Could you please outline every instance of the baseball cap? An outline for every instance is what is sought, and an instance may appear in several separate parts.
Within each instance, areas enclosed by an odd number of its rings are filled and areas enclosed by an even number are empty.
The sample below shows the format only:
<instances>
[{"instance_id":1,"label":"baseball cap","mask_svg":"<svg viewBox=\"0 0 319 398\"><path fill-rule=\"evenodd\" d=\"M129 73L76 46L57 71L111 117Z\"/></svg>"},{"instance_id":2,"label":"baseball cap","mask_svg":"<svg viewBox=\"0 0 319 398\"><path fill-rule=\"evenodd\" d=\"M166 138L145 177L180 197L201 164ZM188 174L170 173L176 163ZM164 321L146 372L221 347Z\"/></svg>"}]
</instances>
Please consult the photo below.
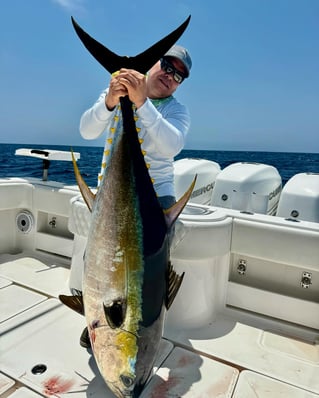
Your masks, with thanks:
<instances>
[{"instance_id":1,"label":"baseball cap","mask_svg":"<svg viewBox=\"0 0 319 398\"><path fill-rule=\"evenodd\" d=\"M183 64L185 68L186 72L186 77L188 77L190 73L190 70L192 66L192 61L189 53L186 48L183 47L179 45L175 45L163 56L166 57L173 57L179 59Z\"/></svg>"}]
</instances>

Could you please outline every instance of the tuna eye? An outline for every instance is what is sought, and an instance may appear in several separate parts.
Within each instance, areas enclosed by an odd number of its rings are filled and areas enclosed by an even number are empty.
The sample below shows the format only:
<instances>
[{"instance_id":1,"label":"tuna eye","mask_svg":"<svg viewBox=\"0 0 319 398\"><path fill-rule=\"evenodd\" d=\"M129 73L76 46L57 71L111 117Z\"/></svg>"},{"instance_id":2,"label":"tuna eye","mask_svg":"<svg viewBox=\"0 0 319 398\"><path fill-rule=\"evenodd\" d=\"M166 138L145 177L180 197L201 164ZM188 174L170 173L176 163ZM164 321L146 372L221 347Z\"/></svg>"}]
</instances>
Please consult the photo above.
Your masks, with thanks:
<instances>
[{"instance_id":1,"label":"tuna eye","mask_svg":"<svg viewBox=\"0 0 319 398\"><path fill-rule=\"evenodd\" d=\"M120 378L125 387L127 388L131 387L134 383L134 379L131 376L121 375Z\"/></svg>"},{"instance_id":2,"label":"tuna eye","mask_svg":"<svg viewBox=\"0 0 319 398\"><path fill-rule=\"evenodd\" d=\"M125 313L125 309L126 307L121 300L116 300L111 303L111 304L107 305L103 304L105 316L108 323L111 328L118 328L123 324Z\"/></svg>"}]
</instances>

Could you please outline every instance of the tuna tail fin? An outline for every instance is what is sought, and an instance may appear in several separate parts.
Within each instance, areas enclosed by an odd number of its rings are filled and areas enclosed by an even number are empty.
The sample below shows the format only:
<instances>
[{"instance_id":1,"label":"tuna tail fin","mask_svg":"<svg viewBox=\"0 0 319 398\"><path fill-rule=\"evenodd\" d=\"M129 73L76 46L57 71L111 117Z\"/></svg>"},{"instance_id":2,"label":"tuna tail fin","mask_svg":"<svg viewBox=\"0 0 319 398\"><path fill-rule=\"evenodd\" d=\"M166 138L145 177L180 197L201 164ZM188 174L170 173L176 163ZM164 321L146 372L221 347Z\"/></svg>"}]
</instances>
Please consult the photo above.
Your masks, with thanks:
<instances>
[{"instance_id":1,"label":"tuna tail fin","mask_svg":"<svg viewBox=\"0 0 319 398\"><path fill-rule=\"evenodd\" d=\"M184 194L173 206L168 209L164 210L164 214L167 226L169 228L174 224L179 215L182 211L187 203L191 195L195 185L197 177L197 175L196 175L193 181L188 189Z\"/></svg>"},{"instance_id":2,"label":"tuna tail fin","mask_svg":"<svg viewBox=\"0 0 319 398\"><path fill-rule=\"evenodd\" d=\"M82 177L78 168L77 163L72 150L71 150L73 166L76 179L78 185L83 198L88 207L90 211L92 211L93 203L94 203L95 195L89 188Z\"/></svg>"},{"instance_id":3,"label":"tuna tail fin","mask_svg":"<svg viewBox=\"0 0 319 398\"><path fill-rule=\"evenodd\" d=\"M143 52L133 57L123 56L119 56L104 46L93 38L80 27L72 16L71 18L73 26L78 36L84 45L91 54L106 70L112 74L122 68L134 69L144 74L170 49L183 33L189 23L191 16L189 16L180 26L165 37L153 45Z\"/></svg>"}]
</instances>

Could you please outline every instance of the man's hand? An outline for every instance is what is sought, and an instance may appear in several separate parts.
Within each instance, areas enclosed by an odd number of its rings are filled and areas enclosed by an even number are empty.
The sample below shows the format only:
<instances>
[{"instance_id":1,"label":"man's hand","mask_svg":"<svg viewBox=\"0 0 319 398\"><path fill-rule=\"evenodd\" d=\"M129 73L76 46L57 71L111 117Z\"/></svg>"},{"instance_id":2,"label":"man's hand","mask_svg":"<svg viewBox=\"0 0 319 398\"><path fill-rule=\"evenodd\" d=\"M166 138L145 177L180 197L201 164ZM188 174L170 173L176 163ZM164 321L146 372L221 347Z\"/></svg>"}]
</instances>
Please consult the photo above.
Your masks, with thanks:
<instances>
[{"instance_id":1,"label":"man's hand","mask_svg":"<svg viewBox=\"0 0 319 398\"><path fill-rule=\"evenodd\" d=\"M114 73L110 81L108 94L107 95L105 99L105 102L106 106L110 111L114 109L115 107L119 102L121 97L128 95L128 92L125 86L119 81L120 75L120 71Z\"/></svg>"},{"instance_id":2,"label":"man's hand","mask_svg":"<svg viewBox=\"0 0 319 398\"><path fill-rule=\"evenodd\" d=\"M108 94L106 97L105 102L108 109L111 110L120 102L120 97L128 95L131 102L135 104L137 108L143 105L147 97L146 76L134 70L123 68L113 74L110 82Z\"/></svg>"},{"instance_id":3,"label":"man's hand","mask_svg":"<svg viewBox=\"0 0 319 398\"><path fill-rule=\"evenodd\" d=\"M122 68L118 76L118 80L120 84L126 88L130 101L138 108L143 105L147 97L147 93L146 76L134 70L130 69L126 69Z\"/></svg>"}]
</instances>

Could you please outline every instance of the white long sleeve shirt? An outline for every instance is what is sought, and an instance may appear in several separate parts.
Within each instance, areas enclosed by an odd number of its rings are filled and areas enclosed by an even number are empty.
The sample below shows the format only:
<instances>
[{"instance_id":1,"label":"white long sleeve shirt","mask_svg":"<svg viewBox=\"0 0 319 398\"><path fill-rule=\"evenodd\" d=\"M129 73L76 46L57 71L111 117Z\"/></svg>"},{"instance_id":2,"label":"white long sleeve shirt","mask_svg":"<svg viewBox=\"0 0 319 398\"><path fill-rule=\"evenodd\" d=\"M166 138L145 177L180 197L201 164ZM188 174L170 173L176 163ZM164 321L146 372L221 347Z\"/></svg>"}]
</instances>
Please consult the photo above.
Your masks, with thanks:
<instances>
[{"instance_id":1,"label":"white long sleeve shirt","mask_svg":"<svg viewBox=\"0 0 319 398\"><path fill-rule=\"evenodd\" d=\"M137 129L141 146L150 175L153 181L155 190L159 197L168 195L175 196L173 162L174 158L184 147L185 141L190 125L190 116L186 107L178 102L172 95L169 98L153 100L148 99L140 108L135 111ZM94 105L83 114L80 121L80 132L84 139L96 139L105 131L106 137L104 153L99 181L104 172L112 143L112 138L118 129L122 129L122 118L121 111L119 106L110 112L105 105L105 98L108 88L100 96Z\"/></svg>"}]
</instances>

